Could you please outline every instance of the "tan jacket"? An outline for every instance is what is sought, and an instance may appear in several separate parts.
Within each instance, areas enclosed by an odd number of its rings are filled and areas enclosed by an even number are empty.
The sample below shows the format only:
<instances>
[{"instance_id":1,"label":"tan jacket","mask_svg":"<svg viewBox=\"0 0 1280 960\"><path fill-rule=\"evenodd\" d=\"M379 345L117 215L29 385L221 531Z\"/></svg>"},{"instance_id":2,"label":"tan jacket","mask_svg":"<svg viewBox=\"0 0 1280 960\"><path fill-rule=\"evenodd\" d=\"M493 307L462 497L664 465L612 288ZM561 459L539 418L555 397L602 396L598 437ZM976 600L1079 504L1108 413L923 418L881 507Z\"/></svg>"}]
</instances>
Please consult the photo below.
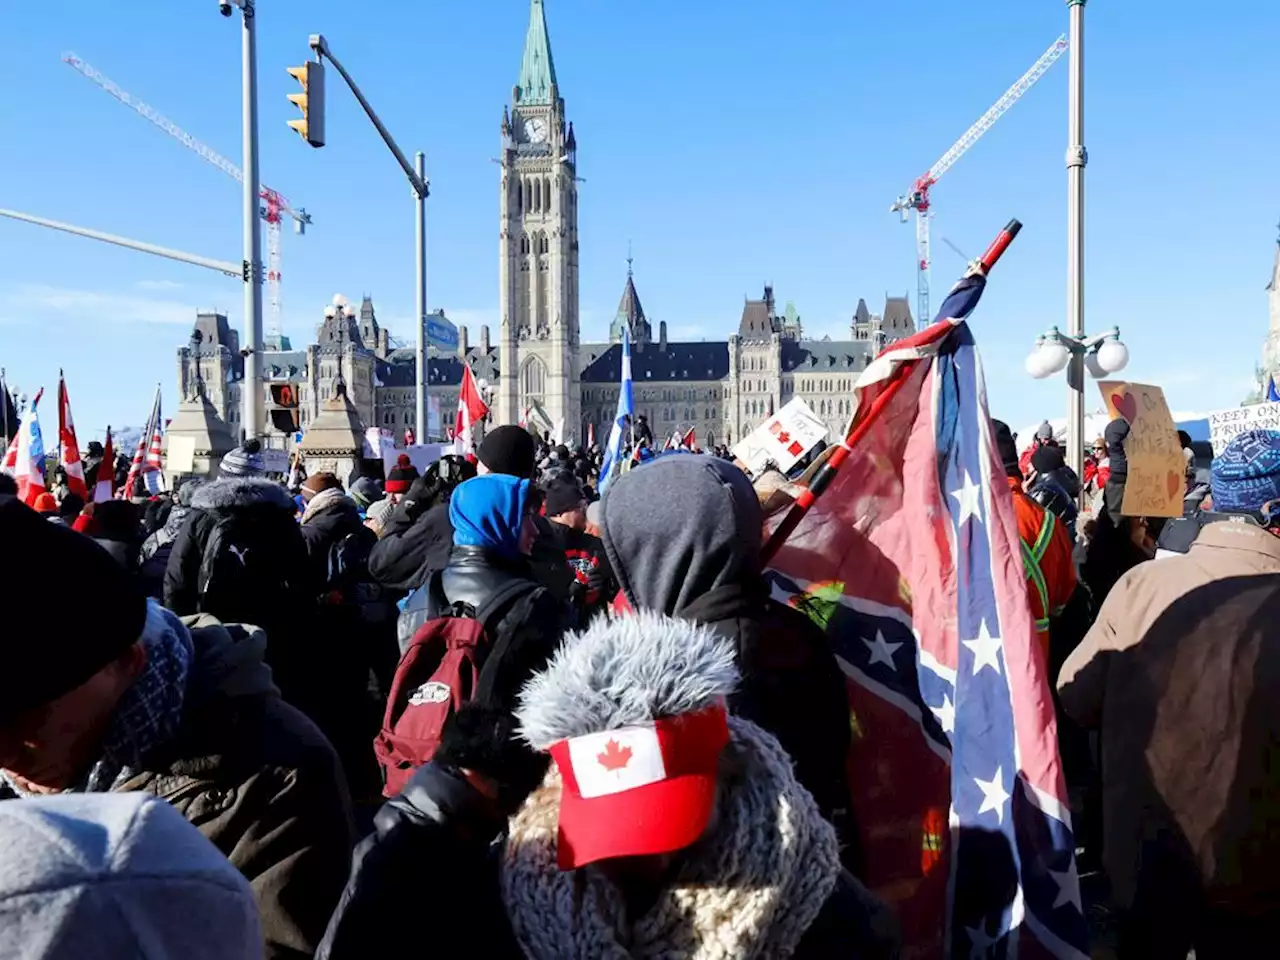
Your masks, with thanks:
<instances>
[{"instance_id":1,"label":"tan jacket","mask_svg":"<svg viewBox=\"0 0 1280 960\"><path fill-rule=\"evenodd\" d=\"M1131 906L1156 874L1176 871L1204 889L1214 904L1247 913L1280 909L1280 681L1280 539L1250 523L1218 522L1205 527L1186 555L1143 563L1128 572L1109 594L1092 629L1064 665L1057 683L1062 706L1078 723L1101 730L1104 809L1104 859L1119 906Z\"/></svg>"}]
</instances>

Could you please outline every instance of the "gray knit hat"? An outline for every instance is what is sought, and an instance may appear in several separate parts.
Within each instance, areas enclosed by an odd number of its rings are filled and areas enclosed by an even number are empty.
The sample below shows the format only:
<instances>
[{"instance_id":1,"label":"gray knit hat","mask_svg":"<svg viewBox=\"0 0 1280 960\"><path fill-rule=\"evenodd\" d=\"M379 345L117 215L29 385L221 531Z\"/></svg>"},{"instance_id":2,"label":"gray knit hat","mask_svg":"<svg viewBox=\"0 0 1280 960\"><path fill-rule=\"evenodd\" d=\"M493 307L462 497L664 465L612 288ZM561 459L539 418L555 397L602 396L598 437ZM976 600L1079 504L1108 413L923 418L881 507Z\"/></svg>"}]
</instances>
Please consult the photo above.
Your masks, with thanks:
<instances>
[{"instance_id":1,"label":"gray knit hat","mask_svg":"<svg viewBox=\"0 0 1280 960\"><path fill-rule=\"evenodd\" d=\"M224 456L219 465L219 475L227 477L238 477L261 476L267 474L266 465L261 453L261 446L257 440L251 439Z\"/></svg>"},{"instance_id":2,"label":"gray knit hat","mask_svg":"<svg viewBox=\"0 0 1280 960\"><path fill-rule=\"evenodd\" d=\"M389 499L383 499L370 504L366 511L366 518L369 520L374 520L381 524L385 524L386 521L395 508L395 504Z\"/></svg>"}]
</instances>

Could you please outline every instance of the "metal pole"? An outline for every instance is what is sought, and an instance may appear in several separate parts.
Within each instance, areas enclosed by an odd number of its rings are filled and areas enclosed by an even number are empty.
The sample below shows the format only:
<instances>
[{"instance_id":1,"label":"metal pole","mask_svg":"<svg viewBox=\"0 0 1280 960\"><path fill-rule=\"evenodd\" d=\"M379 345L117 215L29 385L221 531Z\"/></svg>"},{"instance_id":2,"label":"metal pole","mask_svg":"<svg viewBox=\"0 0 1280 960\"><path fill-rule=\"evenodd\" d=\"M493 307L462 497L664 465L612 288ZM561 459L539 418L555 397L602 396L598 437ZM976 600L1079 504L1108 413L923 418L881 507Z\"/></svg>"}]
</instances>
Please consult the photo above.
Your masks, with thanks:
<instances>
[{"instance_id":1,"label":"metal pole","mask_svg":"<svg viewBox=\"0 0 1280 960\"><path fill-rule=\"evenodd\" d=\"M411 191L415 201L416 227L415 280L415 306L417 318L416 368L415 437L420 444L427 441L427 334L425 240L425 193L414 186ZM419 182L425 182L424 166L425 162L423 151L415 154L415 171Z\"/></svg>"},{"instance_id":2,"label":"metal pole","mask_svg":"<svg viewBox=\"0 0 1280 960\"><path fill-rule=\"evenodd\" d=\"M7 209L0 209L0 216L26 222L143 252L214 270L237 279L242 278L244 266L227 261L204 257L127 238Z\"/></svg>"},{"instance_id":3,"label":"metal pole","mask_svg":"<svg viewBox=\"0 0 1280 960\"><path fill-rule=\"evenodd\" d=\"M1066 159L1068 174L1068 241L1067 327L1070 337L1079 338L1084 335L1084 177L1087 155L1084 143L1084 10L1087 0L1066 0L1070 13L1069 44L1069 143ZM1085 414L1085 373L1083 352L1074 352L1067 370L1069 393L1067 464L1081 477L1083 471L1083 454Z\"/></svg>"},{"instance_id":4,"label":"metal pole","mask_svg":"<svg viewBox=\"0 0 1280 960\"><path fill-rule=\"evenodd\" d=\"M242 60L243 230L243 258L249 266L244 292L244 349L244 378L242 382L242 437L251 438L261 435L264 425L264 403L261 370L262 336L261 243L258 190L259 180L257 102L255 0L242 0Z\"/></svg>"}]
</instances>

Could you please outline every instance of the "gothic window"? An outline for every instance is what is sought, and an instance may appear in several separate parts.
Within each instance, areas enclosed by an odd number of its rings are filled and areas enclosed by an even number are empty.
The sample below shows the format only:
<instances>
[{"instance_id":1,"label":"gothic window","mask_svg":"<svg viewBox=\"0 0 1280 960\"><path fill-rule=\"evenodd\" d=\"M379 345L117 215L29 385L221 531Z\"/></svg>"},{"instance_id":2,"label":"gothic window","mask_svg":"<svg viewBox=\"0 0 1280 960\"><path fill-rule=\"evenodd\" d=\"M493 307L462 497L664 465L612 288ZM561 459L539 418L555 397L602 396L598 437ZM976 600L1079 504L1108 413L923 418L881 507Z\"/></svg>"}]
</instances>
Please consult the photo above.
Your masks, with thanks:
<instances>
[{"instance_id":1,"label":"gothic window","mask_svg":"<svg viewBox=\"0 0 1280 960\"><path fill-rule=\"evenodd\" d=\"M549 178L544 177L542 180L543 206L543 211L550 212L551 208L551 190Z\"/></svg>"},{"instance_id":2,"label":"gothic window","mask_svg":"<svg viewBox=\"0 0 1280 960\"><path fill-rule=\"evenodd\" d=\"M531 182L527 179L522 179L523 205L523 212L527 214L533 212L532 191Z\"/></svg>"},{"instance_id":3,"label":"gothic window","mask_svg":"<svg viewBox=\"0 0 1280 960\"><path fill-rule=\"evenodd\" d=\"M528 235L524 234L521 238L521 253L526 255L530 253L530 241Z\"/></svg>"},{"instance_id":4,"label":"gothic window","mask_svg":"<svg viewBox=\"0 0 1280 960\"><path fill-rule=\"evenodd\" d=\"M537 357L531 357L525 364L522 376L522 388L526 398L540 398L545 389L546 369L542 361Z\"/></svg>"},{"instance_id":5,"label":"gothic window","mask_svg":"<svg viewBox=\"0 0 1280 960\"><path fill-rule=\"evenodd\" d=\"M522 214L522 192L521 183L518 179L513 182L513 191L514 213L518 215Z\"/></svg>"}]
</instances>

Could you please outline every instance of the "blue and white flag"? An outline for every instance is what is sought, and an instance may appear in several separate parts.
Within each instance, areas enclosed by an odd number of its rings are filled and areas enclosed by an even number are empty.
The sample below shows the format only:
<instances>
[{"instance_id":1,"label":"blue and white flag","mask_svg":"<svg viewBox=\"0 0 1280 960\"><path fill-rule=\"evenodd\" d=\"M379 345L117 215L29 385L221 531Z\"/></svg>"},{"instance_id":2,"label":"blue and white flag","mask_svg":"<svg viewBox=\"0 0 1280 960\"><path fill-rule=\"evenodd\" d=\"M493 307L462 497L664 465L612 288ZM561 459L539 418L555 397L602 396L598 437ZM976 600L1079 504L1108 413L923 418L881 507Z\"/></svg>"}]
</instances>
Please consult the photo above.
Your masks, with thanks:
<instances>
[{"instance_id":1,"label":"blue and white flag","mask_svg":"<svg viewBox=\"0 0 1280 960\"><path fill-rule=\"evenodd\" d=\"M1267 402L1280 402L1280 391L1277 390L1274 375L1269 377L1266 395Z\"/></svg>"},{"instance_id":2,"label":"blue and white flag","mask_svg":"<svg viewBox=\"0 0 1280 960\"><path fill-rule=\"evenodd\" d=\"M630 343L628 331L624 327L622 339L620 390L616 414L606 447L599 482L601 495L622 467L622 452L624 435L630 431L630 425L634 412Z\"/></svg>"}]
</instances>

